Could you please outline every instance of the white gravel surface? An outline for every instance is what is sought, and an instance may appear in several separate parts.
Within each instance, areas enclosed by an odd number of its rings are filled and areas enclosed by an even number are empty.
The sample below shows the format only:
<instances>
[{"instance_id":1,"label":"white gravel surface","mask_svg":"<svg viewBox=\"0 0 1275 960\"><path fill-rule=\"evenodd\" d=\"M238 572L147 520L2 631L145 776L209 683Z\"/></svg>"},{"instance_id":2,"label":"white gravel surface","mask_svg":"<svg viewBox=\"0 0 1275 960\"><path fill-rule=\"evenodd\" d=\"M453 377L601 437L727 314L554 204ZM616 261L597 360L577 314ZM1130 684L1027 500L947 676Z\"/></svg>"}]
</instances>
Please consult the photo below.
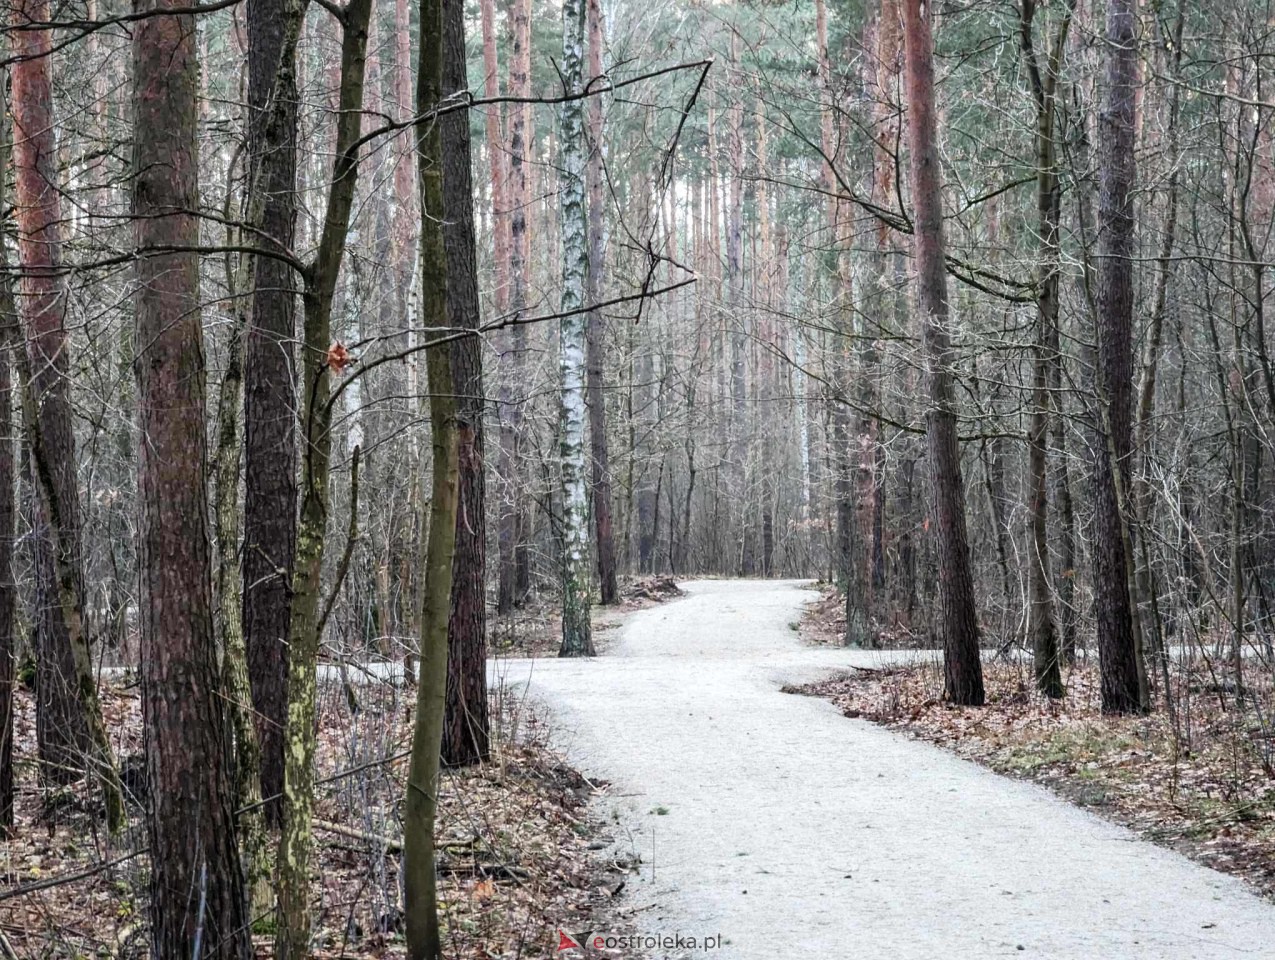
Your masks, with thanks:
<instances>
[{"instance_id":1,"label":"white gravel surface","mask_svg":"<svg viewBox=\"0 0 1275 960\"><path fill-rule=\"evenodd\" d=\"M557 742L585 774L612 782L600 812L615 819L616 854L640 852L643 865L621 896L620 908L633 913L632 927L595 933L722 937L719 949L654 948L651 957L979 960L996 957L1073 958L1077 960L1275 958L1275 907L1251 894L1239 881L1194 864L1034 787L995 775L928 744L914 742L863 721L844 719L826 701L780 693L781 683L827 675L839 666L880 664L883 654L801 646L794 628L803 604L816 596L798 582L702 581L684 585L689 597L629 615L608 653L592 661L503 661L493 671L547 704Z\"/></svg>"}]
</instances>

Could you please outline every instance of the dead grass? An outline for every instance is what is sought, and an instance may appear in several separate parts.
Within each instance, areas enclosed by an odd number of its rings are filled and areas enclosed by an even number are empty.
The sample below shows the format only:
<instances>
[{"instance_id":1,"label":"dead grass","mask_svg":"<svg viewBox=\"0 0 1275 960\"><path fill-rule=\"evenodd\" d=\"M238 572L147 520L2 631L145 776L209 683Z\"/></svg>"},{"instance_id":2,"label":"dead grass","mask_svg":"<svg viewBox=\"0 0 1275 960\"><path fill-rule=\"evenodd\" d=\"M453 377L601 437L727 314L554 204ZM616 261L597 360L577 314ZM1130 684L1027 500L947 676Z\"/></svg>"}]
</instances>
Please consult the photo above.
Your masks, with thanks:
<instances>
[{"instance_id":1,"label":"dead grass","mask_svg":"<svg viewBox=\"0 0 1275 960\"><path fill-rule=\"evenodd\" d=\"M448 956L464 960L554 957L559 926L575 929L603 926L623 879L623 865L602 863L589 844L602 826L592 820L585 805L602 784L588 782L549 749L543 721L519 702L497 691L494 700L500 728L492 761L480 767L447 771L443 778L438 836L441 847L440 890ZM354 711L338 686L322 688L319 748L316 822L334 823L340 830L317 827L313 885L317 958L388 958L404 956L399 891L400 807L406 770L404 754L410 742L409 707L413 692L385 684L359 686ZM0 927L17 956L35 958L146 957L146 858L143 854L78 880L15 896L14 892L32 884L91 870L145 846L140 806L133 805L128 833L111 843L101 832L97 799L86 783L52 796L41 792L31 763L20 766L16 832L0 854ZM103 688L104 708L121 757L140 752L140 712L137 690L110 684ZM30 696L24 691L17 697L17 756L34 756L34 715ZM257 957L271 956L269 918L257 919Z\"/></svg>"},{"instance_id":2,"label":"dead grass","mask_svg":"<svg viewBox=\"0 0 1275 960\"><path fill-rule=\"evenodd\" d=\"M1067 799L1130 826L1149 839L1178 850L1214 868L1241 876L1266 896L1275 899L1275 776L1270 728L1257 718L1271 716L1272 692L1270 681L1249 691L1257 707L1238 713L1225 695L1217 693L1212 671L1198 663L1177 665L1172 679L1178 719L1176 734L1165 709L1146 717L1111 717L1101 714L1096 665L1078 666L1067 676L1068 697L1055 703L1035 694L1028 665L1010 662L984 666L989 703L983 708L958 708L942 700L942 675L936 663L856 672L790 691L830 698L846 716L866 719L936 744L1001 773L1044 784Z\"/></svg>"}]
</instances>

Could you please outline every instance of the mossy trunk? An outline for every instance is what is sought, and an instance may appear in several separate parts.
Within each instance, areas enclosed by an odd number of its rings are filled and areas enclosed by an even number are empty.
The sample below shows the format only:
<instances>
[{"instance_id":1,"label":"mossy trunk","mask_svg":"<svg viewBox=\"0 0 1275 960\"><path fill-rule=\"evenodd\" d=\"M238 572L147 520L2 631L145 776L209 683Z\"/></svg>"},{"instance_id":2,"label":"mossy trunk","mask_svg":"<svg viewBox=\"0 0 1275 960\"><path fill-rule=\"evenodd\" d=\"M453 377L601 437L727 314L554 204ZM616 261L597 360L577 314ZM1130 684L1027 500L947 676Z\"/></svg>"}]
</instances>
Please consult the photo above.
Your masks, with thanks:
<instances>
[{"instance_id":1,"label":"mossy trunk","mask_svg":"<svg viewBox=\"0 0 1275 960\"><path fill-rule=\"evenodd\" d=\"M361 132L363 94L371 0L353 0L345 7L338 119L332 179L317 256L306 272L301 421L302 435L301 507L293 575L293 601L289 632L288 709L284 737L284 786L281 836L277 861L278 922L275 945L276 960L303 960L308 954L311 925L309 882L316 734L316 674L321 625L320 600L328 518L331 457L331 373L329 366L332 306L345 248L358 171L358 142Z\"/></svg>"}]
</instances>

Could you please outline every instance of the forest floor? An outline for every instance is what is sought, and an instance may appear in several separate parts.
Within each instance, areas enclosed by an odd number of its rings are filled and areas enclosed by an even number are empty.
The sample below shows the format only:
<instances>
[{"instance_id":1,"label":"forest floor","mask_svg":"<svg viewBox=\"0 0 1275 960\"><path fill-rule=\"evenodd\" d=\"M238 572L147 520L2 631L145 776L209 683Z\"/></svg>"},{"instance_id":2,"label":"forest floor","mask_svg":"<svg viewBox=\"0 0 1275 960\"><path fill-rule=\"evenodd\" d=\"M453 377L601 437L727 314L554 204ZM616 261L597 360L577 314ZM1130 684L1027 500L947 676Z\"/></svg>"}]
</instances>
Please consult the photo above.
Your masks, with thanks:
<instances>
[{"instance_id":1,"label":"forest floor","mask_svg":"<svg viewBox=\"0 0 1275 960\"><path fill-rule=\"evenodd\" d=\"M561 641L560 603L552 596L542 596L506 617L491 617L489 622L491 633L490 646L493 656L514 657L556 657ZM592 623L596 644L602 650L626 614L680 597L683 593L673 577L664 574L622 578L619 583L620 603L610 608L595 604L592 608Z\"/></svg>"},{"instance_id":2,"label":"forest floor","mask_svg":"<svg viewBox=\"0 0 1275 960\"><path fill-rule=\"evenodd\" d=\"M441 888L447 956L459 960L555 957L559 928L580 930L606 918L631 866L621 858L598 853L596 837L607 828L590 814L587 802L606 784L585 779L548 745L546 724L535 707L496 690L494 704L499 720L492 762L478 768L444 772L438 835L441 851ZM359 702L354 710L338 684L322 684L315 834L316 958L390 958L404 955L398 879L401 827L398 812L405 784L410 689L387 683L360 683L353 691ZM14 838L0 846L0 955L29 958L146 957L146 857L139 856L109 865L145 846L140 806L132 805L129 832L109 843L100 828L100 805L85 783L49 796L40 790L30 762L21 766ZM130 787L143 792L139 693L136 687L107 682L102 703ZM18 757L34 756L34 711L28 691L17 697L16 744ZM257 957L271 957L269 930L258 925ZM621 950L595 951L596 956L623 957Z\"/></svg>"},{"instance_id":3,"label":"forest floor","mask_svg":"<svg viewBox=\"0 0 1275 960\"><path fill-rule=\"evenodd\" d=\"M579 771L609 783L592 801L601 818L614 824L612 854L636 866L610 917L617 935L638 934L638 944L650 958L726 956L736 960L768 960L776 956L874 957L925 960L942 956L1149 960L1193 960L1268 955L1275 940L1275 908L1235 877L1211 870L1031 783L1006 778L936 746L861 719L845 719L827 700L783 694L786 684L805 684L853 667L879 668L933 659L930 651L866 651L802 643L799 634L803 605L817 597L805 583L788 581L701 581L681 584L687 597L628 615L604 655L592 660L506 660L493 664L507 688L546 704L549 736Z\"/></svg>"},{"instance_id":4,"label":"forest floor","mask_svg":"<svg viewBox=\"0 0 1275 960\"><path fill-rule=\"evenodd\" d=\"M861 718L942 747L1000 773L1042 784L1067 800L1130 827L1145 838L1177 850L1213 868L1240 876L1269 898L1275 899L1275 750L1268 731L1232 709L1228 699L1209 691L1216 678L1200 663L1182 667L1182 682L1176 684L1177 730L1165 709L1145 717L1112 717L1101 714L1097 665L1078 665L1066 675L1067 697L1055 702L1036 693L1028 662L1004 662L984 665L988 705L974 710L955 707L942 700L943 676L936 662L923 663L861 670L794 688L790 691L828 698L846 717ZM1269 683L1265 689L1250 689L1249 695L1270 703Z\"/></svg>"}]
</instances>

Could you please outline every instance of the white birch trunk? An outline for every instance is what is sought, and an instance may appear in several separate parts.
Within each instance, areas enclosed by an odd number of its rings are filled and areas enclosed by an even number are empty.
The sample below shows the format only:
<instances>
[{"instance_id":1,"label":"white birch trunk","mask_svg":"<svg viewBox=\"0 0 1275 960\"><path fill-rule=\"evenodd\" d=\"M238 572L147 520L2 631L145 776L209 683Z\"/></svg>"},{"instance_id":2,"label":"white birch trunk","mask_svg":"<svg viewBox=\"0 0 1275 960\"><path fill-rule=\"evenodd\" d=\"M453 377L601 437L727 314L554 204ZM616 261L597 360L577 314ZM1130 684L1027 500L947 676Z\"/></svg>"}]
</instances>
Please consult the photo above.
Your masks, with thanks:
<instances>
[{"instance_id":1,"label":"white birch trunk","mask_svg":"<svg viewBox=\"0 0 1275 960\"><path fill-rule=\"evenodd\" d=\"M590 565L588 519L587 463L585 447L586 413L585 391L587 314L583 310L588 261L584 177L586 147L583 99L563 103L560 118L561 187L559 192L562 257L561 319L560 323L562 528L563 618L561 656L593 656L590 622ZM565 0L563 7L563 41L562 74L567 93L581 89L584 57L585 0Z\"/></svg>"}]
</instances>

